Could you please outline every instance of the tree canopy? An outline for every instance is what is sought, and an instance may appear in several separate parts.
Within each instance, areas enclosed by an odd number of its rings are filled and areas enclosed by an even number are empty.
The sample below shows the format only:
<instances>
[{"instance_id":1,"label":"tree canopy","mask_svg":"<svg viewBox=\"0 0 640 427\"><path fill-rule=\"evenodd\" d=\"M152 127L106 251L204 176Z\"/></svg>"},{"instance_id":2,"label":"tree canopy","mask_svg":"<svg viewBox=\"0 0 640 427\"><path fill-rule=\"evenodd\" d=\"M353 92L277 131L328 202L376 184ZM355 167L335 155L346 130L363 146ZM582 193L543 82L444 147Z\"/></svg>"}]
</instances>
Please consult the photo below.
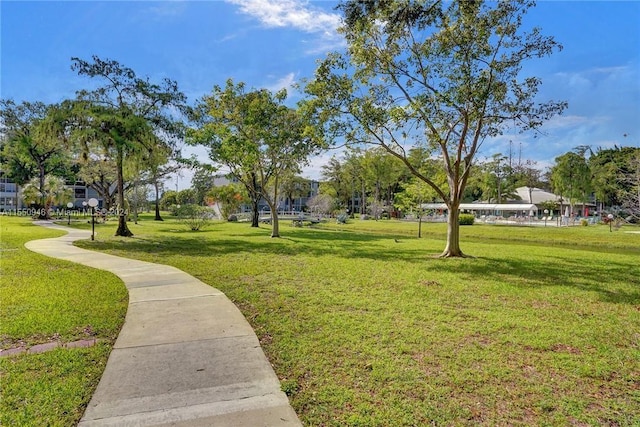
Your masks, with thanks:
<instances>
[{"instance_id":1,"label":"tree canopy","mask_svg":"<svg viewBox=\"0 0 640 427\"><path fill-rule=\"evenodd\" d=\"M0 141L0 157L3 173L19 185L23 185L29 182L32 194L37 187L38 197L29 197L43 209L48 203L47 176L53 176L64 177L70 173L71 158L64 130L65 126L65 119L61 112L63 108L59 105L47 105L41 102L25 102L17 104L11 100L1 100L0 105L0 116L2 131L2 137ZM46 208L41 211L46 213Z\"/></svg>"},{"instance_id":2,"label":"tree canopy","mask_svg":"<svg viewBox=\"0 0 640 427\"><path fill-rule=\"evenodd\" d=\"M540 78L520 76L523 63L529 59L545 57L561 46L536 28L525 34L521 29L523 16L532 3L528 1L490 2L451 1L441 2L350 0L340 6L345 18L341 29L348 43L347 53L332 53L320 64L305 90L309 97L304 107L322 124L326 140L339 140L351 144L377 144L403 161L411 173L432 187L449 208L447 245L441 256L463 256L459 243L458 209L477 153L483 141L514 127L524 131L537 129L544 121L566 108L566 102L536 102ZM416 145L440 157L447 179L446 189L413 166L409 160L408 150Z\"/></svg>"},{"instance_id":3,"label":"tree canopy","mask_svg":"<svg viewBox=\"0 0 640 427\"><path fill-rule=\"evenodd\" d=\"M179 91L177 82L165 78L160 84L150 82L148 78L141 78L130 68L124 66L116 61L92 56L92 62L72 57L72 69L79 74L100 80L103 84L92 91L82 90L77 93L74 130L77 138L88 149L89 144L97 144L102 146L104 155L113 159L116 166L117 202L120 214L116 236L133 236L126 223L124 161L126 156L162 151L160 146L171 147L183 129L182 123L175 113L185 110L186 95Z\"/></svg>"},{"instance_id":4,"label":"tree canopy","mask_svg":"<svg viewBox=\"0 0 640 427\"><path fill-rule=\"evenodd\" d=\"M262 197L270 207L272 215L272 237L279 237L277 213L278 190L281 178L287 173L298 170L300 166L306 162L309 156L323 147L323 141L315 137L304 117L296 110L285 105L286 91L282 90L274 94L266 89L246 91L245 85L228 80L225 87L215 86L211 95L203 97L196 108L197 116L200 126L189 133L189 142L207 147L211 159L216 163L225 165L230 171L232 176L244 185L252 201L253 211L252 225L257 226L258 210L258 202Z\"/></svg>"}]
</instances>

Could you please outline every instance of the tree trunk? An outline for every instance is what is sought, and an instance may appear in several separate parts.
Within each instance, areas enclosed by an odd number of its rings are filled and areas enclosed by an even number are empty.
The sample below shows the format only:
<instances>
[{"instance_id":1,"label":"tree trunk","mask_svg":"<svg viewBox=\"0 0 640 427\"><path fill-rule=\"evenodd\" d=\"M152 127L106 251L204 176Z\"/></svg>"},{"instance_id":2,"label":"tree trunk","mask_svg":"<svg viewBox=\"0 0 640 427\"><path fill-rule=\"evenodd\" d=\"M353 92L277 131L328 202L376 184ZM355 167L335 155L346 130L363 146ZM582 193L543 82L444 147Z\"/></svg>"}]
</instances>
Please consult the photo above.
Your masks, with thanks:
<instances>
[{"instance_id":1,"label":"tree trunk","mask_svg":"<svg viewBox=\"0 0 640 427\"><path fill-rule=\"evenodd\" d=\"M255 173L251 173L251 178L250 187L246 186L252 203L252 219L251 228L259 228L259 203L261 195L258 185L257 178Z\"/></svg>"},{"instance_id":2,"label":"tree trunk","mask_svg":"<svg viewBox=\"0 0 640 427\"><path fill-rule=\"evenodd\" d=\"M277 207L270 203L269 204L271 211L271 216L272 228L271 237L274 238L278 238L280 237L279 232L279 220L278 216Z\"/></svg>"},{"instance_id":3,"label":"tree trunk","mask_svg":"<svg viewBox=\"0 0 640 427\"><path fill-rule=\"evenodd\" d=\"M123 159L124 156L122 147L118 146L117 151L116 167L117 173L117 192L118 204L117 208L118 212L118 227L116 231L115 236L131 237L133 234L129 229L127 225L127 218L125 210L124 193Z\"/></svg>"},{"instance_id":4,"label":"tree trunk","mask_svg":"<svg viewBox=\"0 0 640 427\"><path fill-rule=\"evenodd\" d=\"M45 186L45 175L44 164L40 162L39 167L39 177L40 207L39 205L40 210L39 219L50 219L48 209L46 205Z\"/></svg>"},{"instance_id":5,"label":"tree trunk","mask_svg":"<svg viewBox=\"0 0 640 427\"><path fill-rule=\"evenodd\" d=\"M159 188L158 181L156 180L154 181L155 195L155 216L154 220L159 221L163 221L163 219L160 214L159 199Z\"/></svg>"},{"instance_id":6,"label":"tree trunk","mask_svg":"<svg viewBox=\"0 0 640 427\"><path fill-rule=\"evenodd\" d=\"M271 210L272 214L271 216L272 220L272 229L271 238L280 238L279 231L279 224L277 208L278 202L278 180L276 175L274 186L273 202L269 200L271 198L264 195L262 196L267 202Z\"/></svg>"},{"instance_id":7,"label":"tree trunk","mask_svg":"<svg viewBox=\"0 0 640 427\"><path fill-rule=\"evenodd\" d=\"M259 200L259 196L252 195L251 199L252 209L252 218L251 227L255 228L259 227L259 212L258 208Z\"/></svg>"},{"instance_id":8,"label":"tree trunk","mask_svg":"<svg viewBox=\"0 0 640 427\"><path fill-rule=\"evenodd\" d=\"M447 224L447 243L445 248L440 257L466 257L460 249L459 236L460 238L459 227L459 204L449 207L449 212Z\"/></svg>"}]
</instances>

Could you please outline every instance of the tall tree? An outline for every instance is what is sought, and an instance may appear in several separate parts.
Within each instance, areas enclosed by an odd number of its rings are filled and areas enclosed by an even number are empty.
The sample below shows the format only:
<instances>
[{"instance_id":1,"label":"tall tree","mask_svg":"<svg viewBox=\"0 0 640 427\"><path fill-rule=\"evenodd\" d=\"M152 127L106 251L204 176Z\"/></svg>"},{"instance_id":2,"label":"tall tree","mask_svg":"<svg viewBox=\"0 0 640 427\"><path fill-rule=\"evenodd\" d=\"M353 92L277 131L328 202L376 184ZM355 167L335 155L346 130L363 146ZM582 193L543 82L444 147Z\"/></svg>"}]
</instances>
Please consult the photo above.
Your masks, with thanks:
<instances>
[{"instance_id":1,"label":"tall tree","mask_svg":"<svg viewBox=\"0 0 640 427\"><path fill-rule=\"evenodd\" d=\"M160 140L155 140L157 141L146 144L147 149L140 152L138 156L133 157L135 168L138 171L136 175L139 179L138 182L143 185L147 184L152 186L154 190L154 221L163 221L160 211L160 193L164 180L179 171L182 166L178 163L170 161L175 157L172 148ZM149 135L152 140L157 138L157 135Z\"/></svg>"},{"instance_id":2,"label":"tall tree","mask_svg":"<svg viewBox=\"0 0 640 427\"><path fill-rule=\"evenodd\" d=\"M282 177L280 187L280 192L284 198L286 210L287 209L291 211L295 208L295 199L307 196L310 192L310 181L293 173L285 173ZM304 206L299 206L300 210Z\"/></svg>"},{"instance_id":3,"label":"tall tree","mask_svg":"<svg viewBox=\"0 0 640 427\"><path fill-rule=\"evenodd\" d=\"M459 241L459 208L476 154L485 138L499 136L506 128L516 126L523 130L536 129L547 119L561 112L567 105L563 102L535 103L540 80L535 77L521 78L520 70L527 59L547 56L560 47L552 38L543 36L537 27L525 34L521 29L522 18L532 3L527 0L497 2L453 1L350 0L340 5L345 17L342 29L348 43L347 54L332 53L320 64L313 79L305 86L309 97L306 108L317 113L317 120L324 125L327 140L344 140L349 144L377 144L404 162L413 174L433 188L449 209L447 243L441 257L463 256ZM421 146L440 157L448 177L448 188L444 188L411 166L407 154L408 147Z\"/></svg>"},{"instance_id":4,"label":"tall tree","mask_svg":"<svg viewBox=\"0 0 640 427\"><path fill-rule=\"evenodd\" d=\"M190 133L191 144L201 144L207 147L211 158L214 162L223 164L230 170L232 175L244 185L253 201L253 217L257 217L257 201L261 196L270 207L272 218L272 237L279 237L279 228L277 212L278 191L283 174L297 171L310 155L318 151L323 145L320 139L316 138L309 124L299 112L285 105L286 91L282 90L274 94L267 90L254 90L247 92L243 83L234 84L233 80L228 80L225 88L215 85L212 95L203 97L197 109L201 126Z\"/></svg>"},{"instance_id":5,"label":"tall tree","mask_svg":"<svg viewBox=\"0 0 640 427\"><path fill-rule=\"evenodd\" d=\"M332 196L337 200L338 204L344 207L348 206L351 198L354 191L353 184L357 180L353 179L353 174L349 174L348 166L345 161L341 161L336 156L332 156L326 164L322 166L322 178L327 186L331 187L333 191L331 192Z\"/></svg>"},{"instance_id":6,"label":"tall tree","mask_svg":"<svg viewBox=\"0 0 640 427\"><path fill-rule=\"evenodd\" d=\"M631 167L631 162L633 158L640 149L632 147L617 147L607 149L598 149L594 154L590 156L588 161L592 176L593 187L597 199L603 203L612 206L618 206L622 205L622 201L619 196L622 194L627 194L629 190L629 183L625 181L623 177L628 176L633 172L633 167Z\"/></svg>"},{"instance_id":7,"label":"tall tree","mask_svg":"<svg viewBox=\"0 0 640 427\"><path fill-rule=\"evenodd\" d=\"M625 184L619 196L621 200L621 205L628 215L635 219L636 222L640 222L640 149L635 149L635 153L630 156L628 164L628 172L620 176L620 180Z\"/></svg>"},{"instance_id":8,"label":"tall tree","mask_svg":"<svg viewBox=\"0 0 640 427\"><path fill-rule=\"evenodd\" d=\"M11 100L1 100L0 105L0 127L2 134L2 148L0 156L3 172L20 186L36 177L40 195L37 199L40 208L44 208L46 203L47 186L46 177L50 175L62 177L69 174L71 157L64 130L66 121L61 113L63 107L59 105L46 105L40 102L24 102L18 105ZM46 209L41 209L45 213L42 217L46 217ZM30 188L35 182L30 181Z\"/></svg>"},{"instance_id":9,"label":"tall tree","mask_svg":"<svg viewBox=\"0 0 640 427\"><path fill-rule=\"evenodd\" d=\"M489 202L503 203L506 198L513 197L515 188L513 180L509 179L512 173L512 167L507 163L508 158L500 153L496 153L488 160L478 165L482 173L482 197Z\"/></svg>"},{"instance_id":10,"label":"tall tree","mask_svg":"<svg viewBox=\"0 0 640 427\"><path fill-rule=\"evenodd\" d=\"M209 193L215 188L215 178L214 173L216 169L208 167L204 165L193 165L194 173L191 182L192 188L196 191L198 200L200 204L207 202L208 203L207 199L212 197Z\"/></svg>"},{"instance_id":11,"label":"tall tree","mask_svg":"<svg viewBox=\"0 0 640 427\"><path fill-rule=\"evenodd\" d=\"M185 108L186 96L178 90L177 82L165 78L160 84L150 82L148 78L141 78L130 68L124 66L116 61L92 56L92 62L72 57L72 69L80 75L101 80L103 84L93 91L84 90L77 92L76 127L82 142L99 141L103 146L106 154L113 156L116 166L117 199L119 214L116 236L133 236L127 225L124 194L125 186L124 163L126 157L148 151L159 144L171 146L182 130L181 122L176 118L175 112Z\"/></svg>"},{"instance_id":12,"label":"tall tree","mask_svg":"<svg viewBox=\"0 0 640 427\"><path fill-rule=\"evenodd\" d=\"M577 150L563 154L555 158L555 164L551 170L551 179L553 187L555 193L561 196L562 199L568 200L571 212L573 214L573 208L576 202L586 202L591 190L591 173L584 155Z\"/></svg>"}]
</instances>

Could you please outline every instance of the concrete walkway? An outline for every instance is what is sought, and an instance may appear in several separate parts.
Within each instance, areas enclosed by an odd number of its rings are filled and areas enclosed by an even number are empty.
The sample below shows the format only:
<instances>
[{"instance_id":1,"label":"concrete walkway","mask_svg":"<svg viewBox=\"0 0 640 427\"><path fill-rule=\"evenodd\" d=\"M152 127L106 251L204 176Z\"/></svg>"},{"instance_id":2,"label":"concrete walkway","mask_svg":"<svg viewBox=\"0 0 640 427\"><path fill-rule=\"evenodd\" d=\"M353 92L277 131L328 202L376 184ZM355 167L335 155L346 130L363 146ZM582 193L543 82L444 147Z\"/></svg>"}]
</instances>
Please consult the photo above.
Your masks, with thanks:
<instances>
[{"instance_id":1,"label":"concrete walkway","mask_svg":"<svg viewBox=\"0 0 640 427\"><path fill-rule=\"evenodd\" d=\"M56 225L49 222L38 222L42 226L68 231L67 236L31 241L24 245L30 250L49 256L112 272L122 279L129 291L129 306L124 325L118 337L98 386L78 426L144 426L161 425L184 426L301 426L300 422L280 387L279 381L265 356L251 327L235 305L221 292L174 267L133 260L73 247L72 241L89 238L90 233Z\"/></svg>"}]
</instances>

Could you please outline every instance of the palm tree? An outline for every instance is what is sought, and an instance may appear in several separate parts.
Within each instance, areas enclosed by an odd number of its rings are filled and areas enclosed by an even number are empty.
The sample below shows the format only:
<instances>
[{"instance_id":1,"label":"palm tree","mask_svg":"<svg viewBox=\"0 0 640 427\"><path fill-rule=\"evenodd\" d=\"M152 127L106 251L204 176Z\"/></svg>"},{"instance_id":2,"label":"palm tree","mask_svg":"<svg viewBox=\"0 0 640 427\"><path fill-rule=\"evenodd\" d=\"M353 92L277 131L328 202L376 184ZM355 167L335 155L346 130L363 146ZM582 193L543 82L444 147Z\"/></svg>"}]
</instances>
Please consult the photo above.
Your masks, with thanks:
<instances>
[{"instance_id":1,"label":"palm tree","mask_svg":"<svg viewBox=\"0 0 640 427\"><path fill-rule=\"evenodd\" d=\"M33 177L23 188L23 198L25 201L34 200L41 200L42 206L39 214L39 218L46 219L50 218L49 211L52 206L57 206L65 204L72 199L71 189L66 187L64 179L51 175L46 175L44 179L44 185L41 187L40 177Z\"/></svg>"}]
</instances>

